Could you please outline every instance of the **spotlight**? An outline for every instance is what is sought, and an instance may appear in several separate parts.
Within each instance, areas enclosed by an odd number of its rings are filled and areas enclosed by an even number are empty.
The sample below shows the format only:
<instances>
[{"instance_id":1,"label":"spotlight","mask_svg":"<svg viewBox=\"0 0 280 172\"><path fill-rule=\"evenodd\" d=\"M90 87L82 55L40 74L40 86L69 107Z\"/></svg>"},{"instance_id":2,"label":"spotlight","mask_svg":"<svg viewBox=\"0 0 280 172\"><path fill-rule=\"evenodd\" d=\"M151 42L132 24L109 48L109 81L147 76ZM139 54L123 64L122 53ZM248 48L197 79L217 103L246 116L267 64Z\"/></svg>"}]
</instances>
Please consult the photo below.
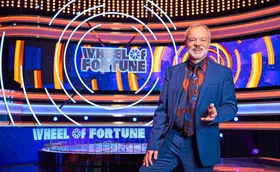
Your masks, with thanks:
<instances>
[{"instance_id":1,"label":"spotlight","mask_svg":"<svg viewBox=\"0 0 280 172\"><path fill-rule=\"evenodd\" d=\"M13 23L13 26L16 26L16 23Z\"/></svg>"},{"instance_id":2,"label":"spotlight","mask_svg":"<svg viewBox=\"0 0 280 172\"><path fill-rule=\"evenodd\" d=\"M53 121L57 121L59 119L57 117L53 117Z\"/></svg>"},{"instance_id":3,"label":"spotlight","mask_svg":"<svg viewBox=\"0 0 280 172\"><path fill-rule=\"evenodd\" d=\"M84 116L84 120L88 120L88 116Z\"/></svg>"},{"instance_id":4,"label":"spotlight","mask_svg":"<svg viewBox=\"0 0 280 172\"><path fill-rule=\"evenodd\" d=\"M35 9L39 9L40 7L40 5L38 3L35 8Z\"/></svg>"},{"instance_id":5,"label":"spotlight","mask_svg":"<svg viewBox=\"0 0 280 172\"><path fill-rule=\"evenodd\" d=\"M220 137L223 138L223 133L220 133Z\"/></svg>"},{"instance_id":6,"label":"spotlight","mask_svg":"<svg viewBox=\"0 0 280 172\"><path fill-rule=\"evenodd\" d=\"M252 150L252 154L255 155L259 153L259 149L256 148Z\"/></svg>"},{"instance_id":7,"label":"spotlight","mask_svg":"<svg viewBox=\"0 0 280 172\"><path fill-rule=\"evenodd\" d=\"M238 117L235 117L234 120L236 123L238 121Z\"/></svg>"},{"instance_id":8,"label":"spotlight","mask_svg":"<svg viewBox=\"0 0 280 172\"><path fill-rule=\"evenodd\" d=\"M136 122L137 120L137 118L135 117L133 117L133 122Z\"/></svg>"},{"instance_id":9,"label":"spotlight","mask_svg":"<svg viewBox=\"0 0 280 172\"><path fill-rule=\"evenodd\" d=\"M79 15L80 13L81 12L76 12L76 15Z\"/></svg>"}]
</instances>

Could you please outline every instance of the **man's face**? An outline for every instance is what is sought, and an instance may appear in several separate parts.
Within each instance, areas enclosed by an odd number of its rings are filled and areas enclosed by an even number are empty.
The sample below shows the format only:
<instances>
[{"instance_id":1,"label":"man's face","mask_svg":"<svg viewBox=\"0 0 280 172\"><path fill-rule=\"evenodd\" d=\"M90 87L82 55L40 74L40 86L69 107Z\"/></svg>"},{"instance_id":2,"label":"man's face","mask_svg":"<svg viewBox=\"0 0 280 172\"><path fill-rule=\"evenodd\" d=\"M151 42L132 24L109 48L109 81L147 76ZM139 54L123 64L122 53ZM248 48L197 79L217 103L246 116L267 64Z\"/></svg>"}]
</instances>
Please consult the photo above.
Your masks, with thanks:
<instances>
[{"instance_id":1,"label":"man's face","mask_svg":"<svg viewBox=\"0 0 280 172\"><path fill-rule=\"evenodd\" d=\"M190 28L187 34L187 38L185 43L187 48L190 55L191 60L195 62L196 63L200 61L205 57L206 57L210 43L209 33L208 32L204 27L198 26L199 27L194 27Z\"/></svg>"}]
</instances>

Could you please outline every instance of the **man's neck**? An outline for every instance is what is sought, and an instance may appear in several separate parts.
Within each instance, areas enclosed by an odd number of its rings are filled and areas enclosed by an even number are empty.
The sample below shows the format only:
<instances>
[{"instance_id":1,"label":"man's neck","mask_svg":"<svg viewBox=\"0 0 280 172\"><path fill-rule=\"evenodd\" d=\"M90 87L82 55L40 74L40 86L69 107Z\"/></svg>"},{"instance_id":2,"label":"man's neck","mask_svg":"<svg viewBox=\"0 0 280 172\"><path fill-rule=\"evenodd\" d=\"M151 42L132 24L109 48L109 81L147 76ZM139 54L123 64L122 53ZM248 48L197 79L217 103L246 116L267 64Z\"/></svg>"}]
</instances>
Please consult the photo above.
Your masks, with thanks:
<instances>
[{"instance_id":1,"label":"man's neck","mask_svg":"<svg viewBox=\"0 0 280 172\"><path fill-rule=\"evenodd\" d=\"M195 64L197 64L204 59L205 59L206 55L204 58L197 60L195 60L191 58L189 59Z\"/></svg>"}]
</instances>

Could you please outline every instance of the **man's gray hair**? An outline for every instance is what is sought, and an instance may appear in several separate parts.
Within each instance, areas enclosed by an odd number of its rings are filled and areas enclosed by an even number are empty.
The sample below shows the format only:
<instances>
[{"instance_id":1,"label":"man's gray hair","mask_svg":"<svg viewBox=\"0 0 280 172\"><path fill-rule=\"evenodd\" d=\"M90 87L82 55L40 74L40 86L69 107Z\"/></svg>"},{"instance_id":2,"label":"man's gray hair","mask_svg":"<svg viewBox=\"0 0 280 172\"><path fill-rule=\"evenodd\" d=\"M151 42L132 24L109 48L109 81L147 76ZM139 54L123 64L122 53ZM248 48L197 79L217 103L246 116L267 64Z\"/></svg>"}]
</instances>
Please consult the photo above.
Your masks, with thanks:
<instances>
[{"instance_id":1,"label":"man's gray hair","mask_svg":"<svg viewBox=\"0 0 280 172\"><path fill-rule=\"evenodd\" d=\"M211 42L211 34L210 30L206 25L198 23L190 25L186 31L185 32L184 42L186 43L187 39L186 41L187 37L187 35L190 29L194 27L204 27L208 32L209 38L209 42Z\"/></svg>"}]
</instances>

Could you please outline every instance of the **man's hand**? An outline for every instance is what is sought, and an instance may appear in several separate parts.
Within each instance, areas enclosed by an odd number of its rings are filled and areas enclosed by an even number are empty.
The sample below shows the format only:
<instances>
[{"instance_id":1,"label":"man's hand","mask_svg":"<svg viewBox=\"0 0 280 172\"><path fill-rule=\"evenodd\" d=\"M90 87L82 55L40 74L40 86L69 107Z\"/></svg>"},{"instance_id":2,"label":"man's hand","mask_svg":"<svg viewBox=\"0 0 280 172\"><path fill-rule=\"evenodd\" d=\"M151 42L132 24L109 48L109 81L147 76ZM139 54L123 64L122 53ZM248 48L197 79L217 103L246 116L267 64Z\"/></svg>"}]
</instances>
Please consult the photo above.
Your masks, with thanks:
<instances>
[{"instance_id":1,"label":"man's hand","mask_svg":"<svg viewBox=\"0 0 280 172\"><path fill-rule=\"evenodd\" d=\"M217 115L217 111L213 103L211 103L208 108L208 113L207 117L203 118L200 119L203 121L208 121L206 122L213 121Z\"/></svg>"},{"instance_id":2,"label":"man's hand","mask_svg":"<svg viewBox=\"0 0 280 172\"><path fill-rule=\"evenodd\" d=\"M143 161L143 165L147 167L150 165L148 164L153 165L152 161L152 157L154 154L154 159L156 160L158 156L158 151L154 150L148 150L145 155Z\"/></svg>"}]
</instances>

